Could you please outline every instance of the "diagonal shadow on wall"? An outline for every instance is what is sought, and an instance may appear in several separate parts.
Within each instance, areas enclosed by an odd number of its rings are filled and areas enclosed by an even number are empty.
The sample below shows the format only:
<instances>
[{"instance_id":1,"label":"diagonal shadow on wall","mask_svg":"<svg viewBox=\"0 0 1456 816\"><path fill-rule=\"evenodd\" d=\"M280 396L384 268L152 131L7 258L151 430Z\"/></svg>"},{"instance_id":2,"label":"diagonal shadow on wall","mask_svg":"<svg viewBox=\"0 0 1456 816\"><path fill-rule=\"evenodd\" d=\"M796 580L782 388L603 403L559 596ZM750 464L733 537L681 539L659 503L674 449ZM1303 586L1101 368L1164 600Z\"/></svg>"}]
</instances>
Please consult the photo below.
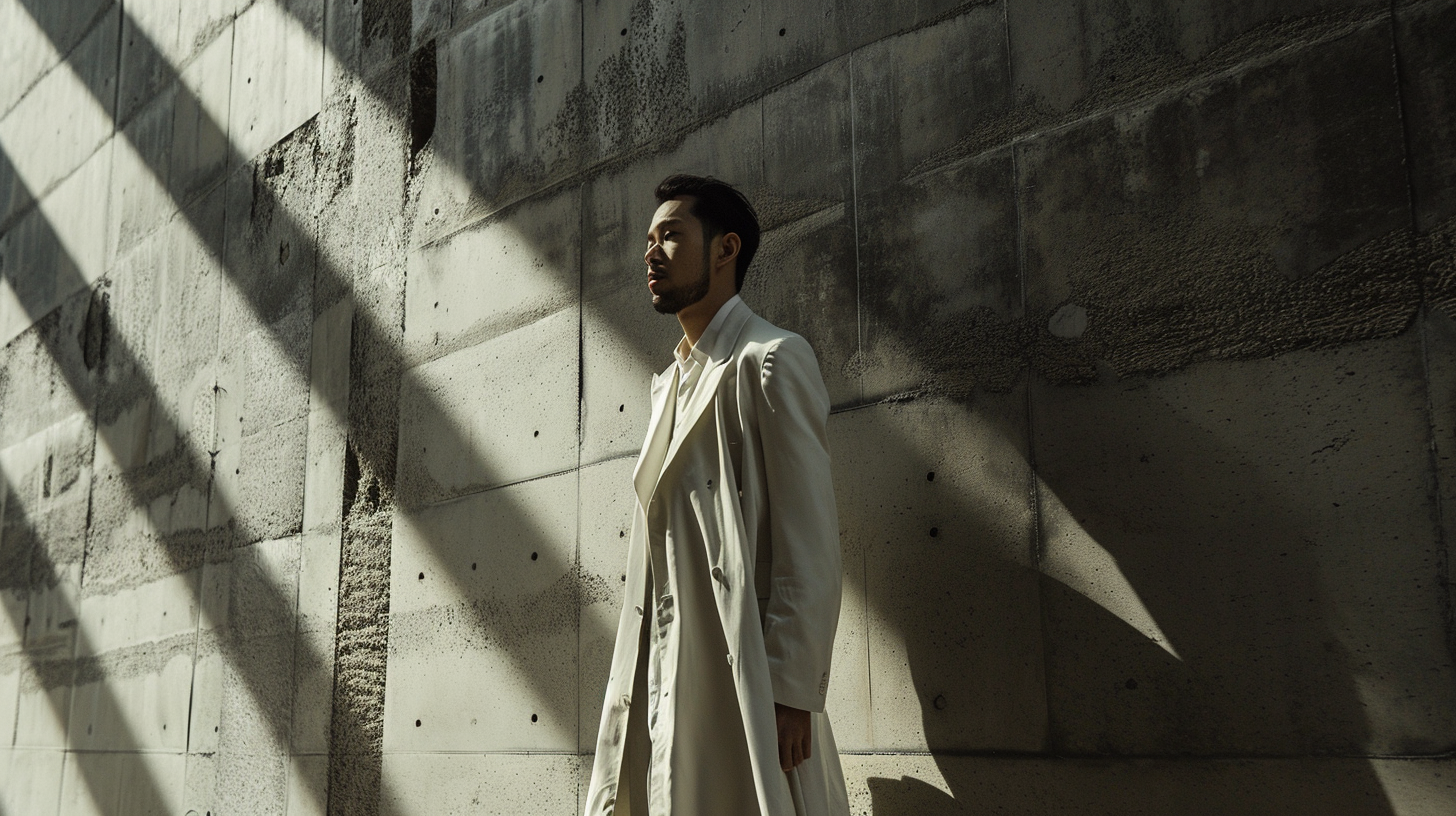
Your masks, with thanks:
<instances>
[{"instance_id":1,"label":"diagonal shadow on wall","mask_svg":"<svg viewBox=\"0 0 1456 816\"><path fill-rule=\"evenodd\" d=\"M348 273L318 251L314 224L305 222L267 185L253 185L253 210L273 213L274 220L283 223L276 231L296 237L298 244L291 253L316 258L314 289L341 298L351 290ZM378 366L398 372L406 368L394 341L395 331L379 322L381 317L362 311L355 314L354 344L391 357ZM236 266L225 269L235 281L257 324L276 332L279 315L274 293L251 276L250 271ZM270 660L232 660L258 702L268 701L274 686ZM215 258L230 258L216 225L205 220L199 207L180 206L180 216L190 222L193 231ZM132 46L144 64L164 65L165 80L161 86L174 85L182 96L191 95L155 45L138 29ZM354 449L365 456L363 463L383 485L382 493L387 497L393 493L394 453ZM272 615L286 617L293 606L277 587L267 587L252 604ZM182 540L162 543L178 571L197 566L201 554ZM168 481L172 483L209 483L209 471L198 462L183 462ZM360 712L335 710L335 721L357 730L376 728L379 717ZM275 338L288 349L283 356L298 363L306 376L307 344L295 336ZM286 746L288 723L277 705L258 705L268 717L274 733ZM246 161L233 149L227 165L238 172L262 176L266 160ZM228 140L223 129L203 112L200 140ZM112 347L122 356L116 367L144 372L139 360L114 338ZM453 424L445 427L445 447L471 449L465 434ZM150 155L142 148L137 152L159 178L165 178L165 156ZM166 491L149 484L149 490L133 497L137 506L144 506ZM296 673L329 664L321 655L308 655ZM144 383L132 390L139 400L157 392L154 385ZM347 405L327 405L339 422L348 422ZM370 737L335 733L350 743L368 744ZM570 573L569 565L542 563L543 567ZM194 96L186 101L197 111L206 110ZM448 412L436 407L431 412L451 423ZM369 758L355 755L340 759L353 764ZM32 13L38 24L45 25L49 16ZM515 511L523 518L519 528L527 528L524 511ZM89 87L101 99L101 88ZM26 0L26 9L33 12L33 4ZM57 33L47 30L47 35L57 38Z\"/></svg>"},{"instance_id":2,"label":"diagonal shadow on wall","mask_svg":"<svg viewBox=\"0 0 1456 816\"><path fill-rule=\"evenodd\" d=\"M99 401L111 389L134 393L137 399L154 401L150 414L154 435L175 441L175 446L142 465L119 473L133 507L144 508L183 485L200 486L223 518L233 518L229 497L212 487L214 465L208 451L196 449L187 433L161 404L160 392L148 376L148 365L132 350L109 311L104 287L89 290L81 280L56 280L58 289L81 289L68 300L86 304L86 331L80 335L38 327L40 340L67 387L101 430L96 432L97 441L110 450L116 445L99 419ZM229 620L211 635L201 632L205 648L218 647L270 727L272 740L286 751L290 743L291 677L318 675L328 664L324 657L302 648L295 651L292 638L259 639L257 632L291 630L295 605L282 588L266 581L248 582L251 596L241 608L216 609L216 599L193 598L204 627L209 611L227 613ZM35 670L47 691L87 678L97 696L94 710L115 715L121 731L113 737L120 753L141 748L121 714L127 710L106 683L104 665L97 661L78 612L61 595L53 593L61 620L77 621L75 656ZM204 564L233 560L228 532L184 530L161 535L157 543L177 573L200 572ZM30 546L28 553L5 552L7 588L27 591L34 587L55 587L62 582L40 536L21 536L17 540ZM43 272L63 276L80 268L44 218L37 218L32 240L54 261ZM140 788L129 793L149 802L166 803L155 780L143 772L135 777ZM81 761L82 775L102 808L106 780L94 778L95 763ZM17 293L19 302L38 323L44 315L31 313L32 303L24 286ZM70 703L71 696L46 695L52 703ZM5 511L25 514L24 506L11 501ZM109 450L114 461L127 461L127 452ZM57 721L67 723L72 712L56 710ZM26 528L24 517L6 522ZM11 498L24 495L7 485ZM99 482L103 474L93 467L93 475ZM18 179L14 167L3 168Z\"/></svg>"}]
</instances>

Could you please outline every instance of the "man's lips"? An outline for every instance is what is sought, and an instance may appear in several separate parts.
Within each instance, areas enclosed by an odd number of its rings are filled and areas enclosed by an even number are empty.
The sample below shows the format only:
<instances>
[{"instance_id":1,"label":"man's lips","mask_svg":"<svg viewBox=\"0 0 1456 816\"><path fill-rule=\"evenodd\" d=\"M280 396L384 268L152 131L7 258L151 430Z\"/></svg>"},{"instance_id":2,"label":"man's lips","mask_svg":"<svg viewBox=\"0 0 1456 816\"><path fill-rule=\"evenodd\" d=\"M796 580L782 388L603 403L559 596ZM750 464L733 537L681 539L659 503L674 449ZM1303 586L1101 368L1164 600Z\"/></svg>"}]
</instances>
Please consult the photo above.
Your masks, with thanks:
<instances>
[{"instance_id":1,"label":"man's lips","mask_svg":"<svg viewBox=\"0 0 1456 816\"><path fill-rule=\"evenodd\" d=\"M663 283L667 277L666 273L658 272L649 272L648 277L648 288L653 294L657 294L657 287Z\"/></svg>"}]
</instances>

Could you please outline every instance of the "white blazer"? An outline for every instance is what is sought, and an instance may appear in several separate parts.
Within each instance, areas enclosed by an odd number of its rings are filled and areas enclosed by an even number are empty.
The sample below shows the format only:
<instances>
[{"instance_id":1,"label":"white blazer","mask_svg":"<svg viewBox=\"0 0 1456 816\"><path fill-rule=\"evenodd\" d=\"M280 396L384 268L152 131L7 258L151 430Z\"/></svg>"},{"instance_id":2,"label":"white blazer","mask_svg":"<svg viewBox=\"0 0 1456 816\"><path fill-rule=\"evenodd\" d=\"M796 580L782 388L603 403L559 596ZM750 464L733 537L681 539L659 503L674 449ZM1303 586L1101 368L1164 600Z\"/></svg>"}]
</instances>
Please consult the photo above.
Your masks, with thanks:
<instances>
[{"instance_id":1,"label":"white blazer","mask_svg":"<svg viewBox=\"0 0 1456 816\"><path fill-rule=\"evenodd\" d=\"M586 816L608 816L615 806L643 620L636 607L648 590L648 534L668 527L680 538L690 534L706 550L716 605L727 645L762 816L840 816L849 810L838 754L824 709L841 598L841 555L826 430L829 401L814 353L804 338L774 326L741 304L725 320L698 385L671 433L672 366L653 381L651 422L633 480L637 501L627 553L627 583L585 810ZM775 702L812 712L813 757L786 776L778 762ZM702 749L711 751L712 734L674 733L672 739L702 741ZM652 812L668 812L658 802Z\"/></svg>"}]
</instances>

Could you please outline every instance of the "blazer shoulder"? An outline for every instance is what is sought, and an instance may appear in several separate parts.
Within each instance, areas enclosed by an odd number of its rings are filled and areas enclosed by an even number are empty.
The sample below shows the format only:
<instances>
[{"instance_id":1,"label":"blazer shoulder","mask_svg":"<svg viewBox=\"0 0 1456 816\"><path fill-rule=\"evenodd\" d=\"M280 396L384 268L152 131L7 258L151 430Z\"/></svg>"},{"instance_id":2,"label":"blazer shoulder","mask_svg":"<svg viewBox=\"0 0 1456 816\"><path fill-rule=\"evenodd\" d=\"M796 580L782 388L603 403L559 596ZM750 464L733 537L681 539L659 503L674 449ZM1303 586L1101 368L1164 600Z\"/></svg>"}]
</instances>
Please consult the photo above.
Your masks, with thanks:
<instances>
[{"instance_id":1,"label":"blazer shoulder","mask_svg":"<svg viewBox=\"0 0 1456 816\"><path fill-rule=\"evenodd\" d=\"M768 356L782 346L786 346L813 354L812 348L802 336L773 324L755 314L749 319L739 337L737 355L740 360L760 366Z\"/></svg>"}]
</instances>

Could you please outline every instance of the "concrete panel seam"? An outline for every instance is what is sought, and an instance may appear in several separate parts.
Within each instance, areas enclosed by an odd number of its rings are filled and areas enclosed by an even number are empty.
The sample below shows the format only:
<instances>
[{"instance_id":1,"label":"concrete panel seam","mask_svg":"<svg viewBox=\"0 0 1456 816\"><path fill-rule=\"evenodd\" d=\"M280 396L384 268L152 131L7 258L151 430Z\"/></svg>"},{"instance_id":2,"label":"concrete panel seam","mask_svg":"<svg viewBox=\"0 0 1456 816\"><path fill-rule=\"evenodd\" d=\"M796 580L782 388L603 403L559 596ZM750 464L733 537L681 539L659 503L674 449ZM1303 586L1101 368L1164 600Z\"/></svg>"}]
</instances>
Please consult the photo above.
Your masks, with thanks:
<instances>
[{"instance_id":1,"label":"concrete panel seam","mask_svg":"<svg viewBox=\"0 0 1456 816\"><path fill-rule=\"evenodd\" d=\"M855 66L854 62L855 54L852 50L848 57L850 131L850 154L849 158L851 179L850 199L853 207L853 229L855 277L856 335L856 355L863 355L865 324L863 312L860 248L859 197L857 123L856 108ZM861 376L859 386L859 401L864 402L864 384Z\"/></svg>"},{"instance_id":2,"label":"concrete panel seam","mask_svg":"<svg viewBox=\"0 0 1456 816\"><path fill-rule=\"evenodd\" d=\"M1437 407L1433 396L1431 354L1425 326L1431 306L1427 301L1427 279L1417 267L1412 273L1419 277L1417 285L1421 291L1423 304L1418 317L1421 349L1422 375L1426 406L1427 456L1435 487L1432 498L1435 506L1435 534L1438 555L1436 567L1438 576L1450 576L1450 548L1446 539L1446 513L1451 511L1444 506L1441 479L1440 454L1438 447ZM1420 236L1412 163L1411 125L1408 117L1401 44L1396 17L1396 0L1391 0L1390 38L1392 54L1392 67L1396 81L1396 104L1401 127L1404 182L1406 203L1410 218L1410 229L1413 236ZM1448 652L1456 658L1456 600L1449 588L1443 599ZM1416 11L1437 5L1440 0L1411 5L1406 11Z\"/></svg>"},{"instance_id":3,"label":"concrete panel seam","mask_svg":"<svg viewBox=\"0 0 1456 816\"><path fill-rule=\"evenodd\" d=\"M112 5L105 5L93 13L93 17L83 28L73 44L63 53L57 49L58 59L57 63L35 77L31 83L18 95L11 107L0 113L0 121L9 114L11 110L30 94L33 89L53 71L66 65L74 51L82 45L86 39L111 10ZM118 26L118 45L120 38L120 26Z\"/></svg>"}]
</instances>

